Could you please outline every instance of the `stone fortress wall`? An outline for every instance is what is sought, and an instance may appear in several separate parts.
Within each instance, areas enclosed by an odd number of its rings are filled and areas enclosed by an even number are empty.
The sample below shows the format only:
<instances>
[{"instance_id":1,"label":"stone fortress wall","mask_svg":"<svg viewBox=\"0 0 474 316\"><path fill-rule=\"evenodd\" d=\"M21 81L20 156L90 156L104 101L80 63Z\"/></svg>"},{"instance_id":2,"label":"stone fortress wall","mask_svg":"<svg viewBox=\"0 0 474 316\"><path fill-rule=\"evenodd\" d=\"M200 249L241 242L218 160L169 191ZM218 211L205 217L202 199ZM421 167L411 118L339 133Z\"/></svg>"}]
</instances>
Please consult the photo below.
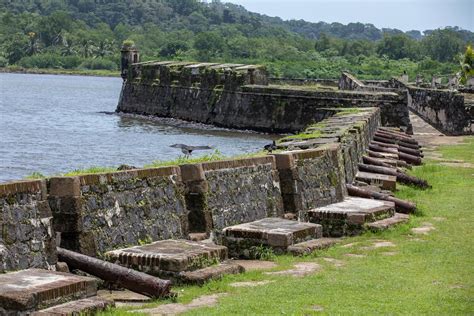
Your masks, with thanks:
<instances>
[{"instance_id":1,"label":"stone fortress wall","mask_svg":"<svg viewBox=\"0 0 474 316\"><path fill-rule=\"evenodd\" d=\"M336 131L324 138L331 142L312 149L284 152L262 156L158 168L130 170L68 177L56 177L48 179L4 184L0 186L2 223L3 227L0 243L4 254L15 253L22 257L12 261L12 256L1 255L2 272L32 267L48 267L56 262L56 233L59 246L86 254L101 257L107 251L122 247L171 238L187 238L190 233L205 233L219 239L224 227L288 213L304 218L308 209L341 201L347 194L344 184L352 178L345 168L356 168L357 163L361 160L360 144L349 140L354 136L358 139L369 139L371 130L380 123L380 109L368 108L361 112L342 114L338 119L355 118L350 126L346 124L347 134Z\"/></svg>"},{"instance_id":2,"label":"stone fortress wall","mask_svg":"<svg viewBox=\"0 0 474 316\"><path fill-rule=\"evenodd\" d=\"M0 184L0 226L1 230L0 241L0 273L6 271L24 269L31 267L40 268L48 268L55 265L57 260L56 253L56 243L53 225L53 216L47 198L46 180L35 180L33 181L21 181L10 183Z\"/></svg>"},{"instance_id":3,"label":"stone fortress wall","mask_svg":"<svg viewBox=\"0 0 474 316\"><path fill-rule=\"evenodd\" d=\"M314 87L304 82L291 86L270 84L264 67L251 65L169 62L134 63L123 71L124 83L117 111L177 118L229 127L274 132L298 132L305 129L302 135L282 139L277 145L286 151L261 156L167 167L121 171L108 173L15 182L0 185L0 221L2 228L0 239L0 272L35 267L48 268L56 263L56 245L93 256L103 256L105 252L122 247L172 238L188 238L193 234L212 235L219 241L223 228L268 217L279 217L289 213L302 220L306 220L308 210L343 201L347 195L346 184L354 182L358 166L377 128L382 125L410 128L408 106L415 109L425 102L430 109L434 93L421 91L394 79L386 81L362 81L344 72L336 89L333 82L329 87ZM459 94L451 93L452 98L443 99L447 92L437 90L440 107L452 99L460 104ZM447 124L455 114L445 114L438 125L456 132L457 127ZM434 119L420 109L428 119Z\"/></svg>"},{"instance_id":4,"label":"stone fortress wall","mask_svg":"<svg viewBox=\"0 0 474 316\"><path fill-rule=\"evenodd\" d=\"M323 120L333 114L332 108L359 107L380 107L382 123L388 126L409 126L409 121L406 94L398 93L393 89L370 91L361 91L346 89L315 89L302 84L293 86L270 84L264 66L254 65L198 63L178 62L147 62L132 65L128 71L117 110L119 112L141 114L177 118L231 128L256 130L266 132L295 132L301 130L310 124Z\"/></svg>"},{"instance_id":5,"label":"stone fortress wall","mask_svg":"<svg viewBox=\"0 0 474 316\"><path fill-rule=\"evenodd\" d=\"M343 72L339 84L339 89L359 91L392 91L406 94L406 102L409 109L421 117L435 128L448 135L455 135L470 134L474 133L474 129L472 123L474 120L474 97L472 93L462 93L456 90L444 87L443 89L420 87L413 83L403 82L395 78L385 81L361 81L350 74Z\"/></svg>"}]
</instances>

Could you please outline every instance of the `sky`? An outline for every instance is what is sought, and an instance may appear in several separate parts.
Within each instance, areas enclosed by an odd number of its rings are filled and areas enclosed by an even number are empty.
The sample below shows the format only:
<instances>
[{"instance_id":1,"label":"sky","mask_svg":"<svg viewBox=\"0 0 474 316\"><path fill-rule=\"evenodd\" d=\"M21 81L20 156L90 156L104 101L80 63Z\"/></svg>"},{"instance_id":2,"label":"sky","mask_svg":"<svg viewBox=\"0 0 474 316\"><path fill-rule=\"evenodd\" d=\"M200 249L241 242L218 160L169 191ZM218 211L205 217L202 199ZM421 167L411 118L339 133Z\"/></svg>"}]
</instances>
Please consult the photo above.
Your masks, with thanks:
<instances>
[{"instance_id":1,"label":"sky","mask_svg":"<svg viewBox=\"0 0 474 316\"><path fill-rule=\"evenodd\" d=\"M457 26L474 32L474 0L364 0L360 1L356 0L223 0L220 2L229 2L242 5L249 11L256 12L270 16L278 16L284 19L301 19L312 22L339 22L345 24L352 22L372 23L379 28L396 28L404 31L413 30L422 30L441 28L448 26Z\"/></svg>"}]
</instances>

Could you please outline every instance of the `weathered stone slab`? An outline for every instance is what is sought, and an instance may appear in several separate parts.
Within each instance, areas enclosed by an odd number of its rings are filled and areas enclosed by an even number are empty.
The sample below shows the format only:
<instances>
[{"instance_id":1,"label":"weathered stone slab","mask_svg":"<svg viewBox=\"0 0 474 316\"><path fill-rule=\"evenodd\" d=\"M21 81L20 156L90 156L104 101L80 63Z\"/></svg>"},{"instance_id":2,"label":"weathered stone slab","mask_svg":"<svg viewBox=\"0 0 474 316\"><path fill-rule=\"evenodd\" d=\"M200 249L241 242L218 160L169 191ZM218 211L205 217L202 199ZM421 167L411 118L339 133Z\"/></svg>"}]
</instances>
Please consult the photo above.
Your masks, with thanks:
<instances>
[{"instance_id":1,"label":"weathered stone slab","mask_svg":"<svg viewBox=\"0 0 474 316\"><path fill-rule=\"evenodd\" d=\"M105 310L108 306L113 307L115 303L111 300L109 300L95 296L96 297L87 298L66 303L62 304L38 311L32 314L32 316L49 316L56 315L60 316L85 315L93 315L100 311Z\"/></svg>"},{"instance_id":2,"label":"weathered stone slab","mask_svg":"<svg viewBox=\"0 0 474 316\"><path fill-rule=\"evenodd\" d=\"M408 222L409 218L409 214L395 213L396 214L392 217L384 219L367 224L367 226L370 230L375 231L380 231L385 230L393 226L404 223Z\"/></svg>"},{"instance_id":3,"label":"weathered stone slab","mask_svg":"<svg viewBox=\"0 0 474 316\"><path fill-rule=\"evenodd\" d=\"M396 178L395 176L373 173L359 171L356 175L356 179L359 181L362 181L367 183L371 185L375 185L380 187L385 190L389 190L394 191L396 188Z\"/></svg>"},{"instance_id":4,"label":"weathered stone slab","mask_svg":"<svg viewBox=\"0 0 474 316\"><path fill-rule=\"evenodd\" d=\"M338 237L346 235L355 235L360 233L366 229L366 224L379 220L391 217L395 214L395 206L394 202L376 200L353 197L346 197L344 201L313 209L308 211L308 218L310 222L323 225L323 236L329 236Z\"/></svg>"},{"instance_id":5,"label":"weathered stone slab","mask_svg":"<svg viewBox=\"0 0 474 316\"><path fill-rule=\"evenodd\" d=\"M174 272L191 271L202 268L223 260L227 259L227 248L223 246L217 245L210 243L198 242L187 240L162 240L146 245L133 247L111 251L106 253L108 260L149 274L161 276L163 271Z\"/></svg>"},{"instance_id":6,"label":"weathered stone slab","mask_svg":"<svg viewBox=\"0 0 474 316\"><path fill-rule=\"evenodd\" d=\"M97 296L105 300L110 300L116 302L131 302L138 303L136 302L145 303L153 300L149 297L144 295L127 290L100 290L97 292Z\"/></svg>"},{"instance_id":7,"label":"weathered stone slab","mask_svg":"<svg viewBox=\"0 0 474 316\"><path fill-rule=\"evenodd\" d=\"M315 239L299 243L288 247L288 252L296 256L304 255L309 254L315 251L315 250L319 250L328 248L334 245L340 239L336 238L318 238L320 239Z\"/></svg>"},{"instance_id":8,"label":"weathered stone slab","mask_svg":"<svg viewBox=\"0 0 474 316\"><path fill-rule=\"evenodd\" d=\"M86 298L95 295L97 291L97 287L96 280L92 278L79 276L66 273L37 269L29 269L0 275L0 314L16 311L21 311L26 312L33 311L76 299Z\"/></svg>"},{"instance_id":9,"label":"weathered stone slab","mask_svg":"<svg viewBox=\"0 0 474 316\"><path fill-rule=\"evenodd\" d=\"M316 225L309 223L287 220L279 218L265 218L260 220L248 223L228 227L224 229L225 236L237 238L247 238L260 239L270 246L285 247L294 244L297 240L304 239L311 237L317 238L320 229L319 225Z\"/></svg>"},{"instance_id":10,"label":"weathered stone slab","mask_svg":"<svg viewBox=\"0 0 474 316\"><path fill-rule=\"evenodd\" d=\"M243 268L245 272L254 271L266 270L270 270L278 266L275 262L262 260L232 260L232 262L239 265Z\"/></svg>"},{"instance_id":11,"label":"weathered stone slab","mask_svg":"<svg viewBox=\"0 0 474 316\"><path fill-rule=\"evenodd\" d=\"M193 271L183 272L179 274L179 280L183 283L197 284L201 285L208 281L212 279L218 279L227 274L236 274L244 272L244 268L237 264L231 261L211 266L201 269Z\"/></svg>"},{"instance_id":12,"label":"weathered stone slab","mask_svg":"<svg viewBox=\"0 0 474 316\"><path fill-rule=\"evenodd\" d=\"M271 248L277 252L282 252L286 251L287 247L296 243L307 240L321 237L323 228L319 225L294 221L278 218L265 218L260 220L248 223L228 227L224 229L223 243L229 248L229 253L235 257L242 257L247 258L252 257L252 248L261 246Z\"/></svg>"}]
</instances>

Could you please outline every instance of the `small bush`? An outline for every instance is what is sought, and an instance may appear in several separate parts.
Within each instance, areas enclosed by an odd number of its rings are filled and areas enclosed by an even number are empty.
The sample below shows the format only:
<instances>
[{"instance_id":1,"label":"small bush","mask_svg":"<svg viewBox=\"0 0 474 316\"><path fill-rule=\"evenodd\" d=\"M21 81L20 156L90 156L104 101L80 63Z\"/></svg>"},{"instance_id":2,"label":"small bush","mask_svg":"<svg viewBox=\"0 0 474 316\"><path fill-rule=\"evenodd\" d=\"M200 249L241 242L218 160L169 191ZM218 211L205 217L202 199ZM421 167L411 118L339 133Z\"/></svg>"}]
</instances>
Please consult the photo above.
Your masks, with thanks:
<instances>
[{"instance_id":1,"label":"small bush","mask_svg":"<svg viewBox=\"0 0 474 316\"><path fill-rule=\"evenodd\" d=\"M61 56L56 54L48 53L24 57L18 63L19 66L26 68L58 68L71 69L76 68L83 62L83 58L76 56Z\"/></svg>"},{"instance_id":2,"label":"small bush","mask_svg":"<svg viewBox=\"0 0 474 316\"><path fill-rule=\"evenodd\" d=\"M119 65L115 62L105 58L96 58L94 59L87 59L82 62L79 67L81 68L95 70L117 70Z\"/></svg>"},{"instance_id":3,"label":"small bush","mask_svg":"<svg viewBox=\"0 0 474 316\"><path fill-rule=\"evenodd\" d=\"M5 58L1 56L0 57L0 67L4 67L8 66L8 60Z\"/></svg>"},{"instance_id":4,"label":"small bush","mask_svg":"<svg viewBox=\"0 0 474 316\"><path fill-rule=\"evenodd\" d=\"M61 57L62 56L53 54L47 53L45 54L41 54L25 57L18 61L18 65L25 68L60 68L61 63L60 59Z\"/></svg>"}]
</instances>

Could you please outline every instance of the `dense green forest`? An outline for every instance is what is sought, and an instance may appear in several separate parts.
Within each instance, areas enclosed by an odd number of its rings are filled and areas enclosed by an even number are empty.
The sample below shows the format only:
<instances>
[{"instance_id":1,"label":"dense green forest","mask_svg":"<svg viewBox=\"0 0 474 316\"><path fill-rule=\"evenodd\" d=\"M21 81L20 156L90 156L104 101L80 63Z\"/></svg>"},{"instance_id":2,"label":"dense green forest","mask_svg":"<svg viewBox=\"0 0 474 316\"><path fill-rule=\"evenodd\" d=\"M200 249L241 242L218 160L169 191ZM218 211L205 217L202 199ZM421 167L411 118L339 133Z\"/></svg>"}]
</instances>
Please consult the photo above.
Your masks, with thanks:
<instances>
[{"instance_id":1,"label":"dense green forest","mask_svg":"<svg viewBox=\"0 0 474 316\"><path fill-rule=\"evenodd\" d=\"M336 78L342 69L348 70L363 78L386 78L406 71L412 78L419 73L427 77L433 74L445 75L460 71L460 56L468 44L474 42L474 33L454 27L434 30L404 32L394 29L379 29L370 24L352 23L345 25L338 23L312 23L301 20L284 21L280 19L250 12L241 6L216 1L204 2L193 0L118 0L114 1L96 0L0 0L0 67L13 66L28 68L96 69L118 70L120 44L127 39L133 40L141 52L142 60L163 59L260 63L267 65L272 75L283 77Z\"/></svg>"}]
</instances>

